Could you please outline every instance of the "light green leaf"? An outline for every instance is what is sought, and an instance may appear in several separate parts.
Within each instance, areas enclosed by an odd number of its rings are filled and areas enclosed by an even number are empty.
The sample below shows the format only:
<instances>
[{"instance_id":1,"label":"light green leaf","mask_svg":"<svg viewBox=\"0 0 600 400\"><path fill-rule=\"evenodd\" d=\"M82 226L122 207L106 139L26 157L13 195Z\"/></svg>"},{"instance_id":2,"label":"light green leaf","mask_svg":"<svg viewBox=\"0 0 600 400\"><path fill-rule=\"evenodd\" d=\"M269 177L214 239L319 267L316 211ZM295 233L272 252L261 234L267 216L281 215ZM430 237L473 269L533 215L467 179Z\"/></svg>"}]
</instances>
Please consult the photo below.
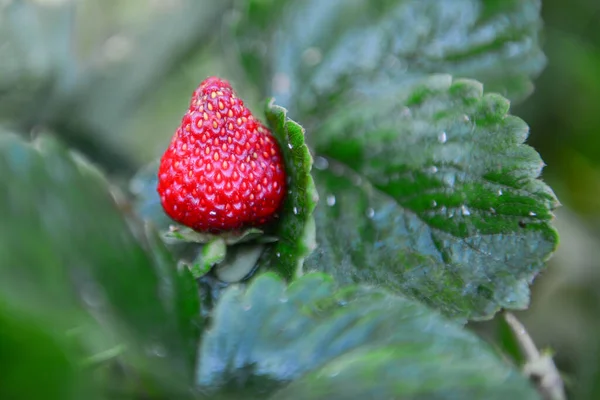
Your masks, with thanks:
<instances>
[{"instance_id":1,"label":"light green leaf","mask_svg":"<svg viewBox=\"0 0 600 400\"><path fill-rule=\"evenodd\" d=\"M225 260L215 268L215 274L217 278L223 282L232 283L239 282L247 277L254 271L258 261L265 248L263 244L241 244L229 248Z\"/></svg>"},{"instance_id":2,"label":"light green leaf","mask_svg":"<svg viewBox=\"0 0 600 400\"><path fill-rule=\"evenodd\" d=\"M327 114L331 103L341 103L358 95L370 95L381 90L394 91L406 84L433 73L449 73L456 76L480 79L490 89L514 99L523 98L532 91L531 78L537 75L545 64L545 58L539 46L538 35L541 25L539 0L454 0L450 1L428 0L301 0L283 2L272 0L239 1L239 21L235 29L242 62L252 82L262 83L262 91L274 96L310 129L313 123L307 119Z\"/></svg>"},{"instance_id":3,"label":"light green leaf","mask_svg":"<svg viewBox=\"0 0 600 400\"><path fill-rule=\"evenodd\" d=\"M482 84L468 80L453 80L446 75L430 77L403 94L364 103L359 101L335 109L314 134L316 153L331 158L317 158L315 180L323 200L315 211L318 249L306 262L305 269L328 272L344 283L362 282L380 285L421 300L451 316L462 318L490 318L499 308L522 309L528 305L529 295L528 285L540 270L557 245L557 234L551 226L552 212L558 203L552 191L538 178L543 164L538 154L524 143L529 129L522 120L507 114L509 102L497 94L482 95Z\"/></svg>"},{"instance_id":4,"label":"light green leaf","mask_svg":"<svg viewBox=\"0 0 600 400\"><path fill-rule=\"evenodd\" d=\"M53 327L62 334L68 330L85 332L75 339L87 352L106 349L105 345L126 346L122 361L133 367L149 393L173 394L185 392L186 377L191 376L192 365L189 359L189 343L197 340L198 334L192 325L199 322L193 318L199 314L197 292L189 291L189 277L176 275L175 265L159 242L150 238L152 252L146 252L133 235L110 194L105 180L92 168L74 160L70 154L55 141L46 137L39 138L32 146L5 132L0 135L0 210L4 220L0 230L0 301L10 309Z\"/></svg>"},{"instance_id":5,"label":"light green leaf","mask_svg":"<svg viewBox=\"0 0 600 400\"><path fill-rule=\"evenodd\" d=\"M269 127L279 143L282 152L286 167L288 192L281 210L279 220L274 234L279 240L272 245L267 247L261 262L261 266L277 270L283 276L289 278L300 274L304 259L311 253L315 246L315 227L312 213L318 201L318 196L311 174L313 160L309 150L305 143L304 130L300 125L287 117L287 110L275 104L273 99L267 103L266 114Z\"/></svg>"},{"instance_id":6,"label":"light green leaf","mask_svg":"<svg viewBox=\"0 0 600 400\"><path fill-rule=\"evenodd\" d=\"M269 398L276 399L435 398L504 399L508 398L537 399L537 394L522 375L507 364L483 342L474 335L417 302L374 288L355 286L337 289L332 279L326 275L317 273L303 276L286 287L285 283L273 273L257 277L248 287L234 286L226 289L213 313L212 325L203 338L200 349L196 379L201 391L210 398L235 399Z\"/></svg>"}]
</instances>

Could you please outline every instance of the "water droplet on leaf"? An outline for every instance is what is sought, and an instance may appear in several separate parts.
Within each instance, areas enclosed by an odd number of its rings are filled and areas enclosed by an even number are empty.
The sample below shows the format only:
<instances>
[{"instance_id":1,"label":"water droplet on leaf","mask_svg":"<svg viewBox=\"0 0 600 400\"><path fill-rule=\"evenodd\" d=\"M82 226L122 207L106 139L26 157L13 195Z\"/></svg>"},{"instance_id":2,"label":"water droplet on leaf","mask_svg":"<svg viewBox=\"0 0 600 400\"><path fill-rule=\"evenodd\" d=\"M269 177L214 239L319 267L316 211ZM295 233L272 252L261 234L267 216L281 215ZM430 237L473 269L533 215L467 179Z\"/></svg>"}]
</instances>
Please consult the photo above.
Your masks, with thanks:
<instances>
[{"instance_id":1,"label":"water droplet on leaf","mask_svg":"<svg viewBox=\"0 0 600 400\"><path fill-rule=\"evenodd\" d=\"M329 166L329 163L327 159L323 157L319 156L317 156L314 161L314 165L316 169L322 170L326 170Z\"/></svg>"},{"instance_id":2,"label":"water droplet on leaf","mask_svg":"<svg viewBox=\"0 0 600 400\"><path fill-rule=\"evenodd\" d=\"M336 197L333 195L328 195L326 198L326 202L328 206L334 206L336 203Z\"/></svg>"},{"instance_id":3,"label":"water droplet on leaf","mask_svg":"<svg viewBox=\"0 0 600 400\"><path fill-rule=\"evenodd\" d=\"M168 354L164 346L160 343L155 343L148 347L147 351L150 355L158 357L164 357Z\"/></svg>"},{"instance_id":4,"label":"water droplet on leaf","mask_svg":"<svg viewBox=\"0 0 600 400\"><path fill-rule=\"evenodd\" d=\"M443 144L444 142L445 144L447 140L447 136L446 132L443 132L438 135L438 141Z\"/></svg>"}]
</instances>

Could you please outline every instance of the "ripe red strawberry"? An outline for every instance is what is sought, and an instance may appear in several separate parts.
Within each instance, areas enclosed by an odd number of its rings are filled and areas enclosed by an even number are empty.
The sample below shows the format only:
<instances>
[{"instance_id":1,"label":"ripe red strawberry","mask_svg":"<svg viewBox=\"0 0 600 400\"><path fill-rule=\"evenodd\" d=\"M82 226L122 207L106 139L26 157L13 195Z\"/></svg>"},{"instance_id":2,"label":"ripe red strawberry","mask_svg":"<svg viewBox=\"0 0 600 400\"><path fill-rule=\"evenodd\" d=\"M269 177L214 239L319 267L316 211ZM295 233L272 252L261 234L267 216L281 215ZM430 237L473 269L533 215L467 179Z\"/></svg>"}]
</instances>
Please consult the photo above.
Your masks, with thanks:
<instances>
[{"instance_id":1,"label":"ripe red strawberry","mask_svg":"<svg viewBox=\"0 0 600 400\"><path fill-rule=\"evenodd\" d=\"M273 217L281 205L285 192L286 177L282 157L276 141L267 128L254 118L235 93L229 83L216 77L210 77L201 83L194 93L189 108L161 160L158 174L159 180L157 189L165 212L174 220L195 230L216 232L263 224Z\"/></svg>"}]
</instances>

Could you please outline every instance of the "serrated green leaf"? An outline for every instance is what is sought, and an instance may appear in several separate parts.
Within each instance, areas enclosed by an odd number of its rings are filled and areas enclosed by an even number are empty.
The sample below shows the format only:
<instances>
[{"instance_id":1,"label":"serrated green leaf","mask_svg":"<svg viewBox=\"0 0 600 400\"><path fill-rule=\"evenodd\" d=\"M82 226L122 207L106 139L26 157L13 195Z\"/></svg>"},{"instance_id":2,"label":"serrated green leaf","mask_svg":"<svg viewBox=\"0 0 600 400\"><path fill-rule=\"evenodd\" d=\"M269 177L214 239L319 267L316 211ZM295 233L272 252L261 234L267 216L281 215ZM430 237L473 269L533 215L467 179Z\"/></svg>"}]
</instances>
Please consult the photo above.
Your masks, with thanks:
<instances>
[{"instance_id":1,"label":"serrated green leaf","mask_svg":"<svg viewBox=\"0 0 600 400\"><path fill-rule=\"evenodd\" d=\"M196 379L202 393L211 398L248 399L252 398L293 399L417 398L538 399L537 394L522 375L504 362L483 342L474 335L417 302L374 288L355 286L337 289L330 276L314 273L299 278L287 287L274 273L258 277L246 288L235 286L226 289L213 313L212 325L203 338L200 349Z\"/></svg>"},{"instance_id":2,"label":"serrated green leaf","mask_svg":"<svg viewBox=\"0 0 600 400\"><path fill-rule=\"evenodd\" d=\"M521 120L507 114L510 103L499 95L492 94L482 95L482 86L477 81L453 80L448 76L432 76L402 95L368 102L351 103L330 112L330 116L314 134L316 152L332 158L317 158L315 178L319 192L324 199L315 210L318 249L306 262L305 269L329 272L342 282L366 282L387 287L423 301L454 317L479 319L491 317L499 308L522 309L528 305L529 297L528 285L556 247L558 237L550 224L553 210L558 203L552 191L538 178L543 164L538 154L524 143L529 127Z\"/></svg>"},{"instance_id":3,"label":"serrated green leaf","mask_svg":"<svg viewBox=\"0 0 600 400\"><path fill-rule=\"evenodd\" d=\"M185 282L177 277L174 264L156 242L152 244L153 254L148 254L136 240L111 196L103 178L77 161L58 143L48 138L39 138L32 147L11 134L1 133L0 138L0 209L4 219L0 231L0 301L12 309L55 327L62 335L68 329L86 331L81 337L82 346L91 350L104 343L125 346L127 350L122 358L135 369L145 389L152 393L185 393L185 379L192 374L187 345L197 339L197 331L190 327L194 310L197 315L197 293L184 293Z\"/></svg>"},{"instance_id":4,"label":"serrated green leaf","mask_svg":"<svg viewBox=\"0 0 600 400\"><path fill-rule=\"evenodd\" d=\"M300 274L304 259L311 253L315 246L315 226L312 214L318 200L318 196L311 174L313 160L309 150L304 141L304 129L297 123L287 118L287 110L274 104L274 100L269 100L266 109L266 114L268 125L274 136L278 140L286 166L288 192L283 204L275 234L279 241L268 247L261 261L261 266L277 270L283 276L289 278Z\"/></svg>"},{"instance_id":5,"label":"serrated green leaf","mask_svg":"<svg viewBox=\"0 0 600 400\"><path fill-rule=\"evenodd\" d=\"M277 1L271 0L238 1L239 20L235 30L241 60L251 81L262 84L262 91L272 95L310 128L309 119L318 115L326 115L331 103L341 103L355 96L395 90L404 85L431 73L450 73L457 76L480 79L491 89L515 99L524 97L532 91L531 78L537 75L546 62L538 42L538 32L541 25L539 0L507 1L485 0L332 0L325 2L318 0Z\"/></svg>"}]
</instances>

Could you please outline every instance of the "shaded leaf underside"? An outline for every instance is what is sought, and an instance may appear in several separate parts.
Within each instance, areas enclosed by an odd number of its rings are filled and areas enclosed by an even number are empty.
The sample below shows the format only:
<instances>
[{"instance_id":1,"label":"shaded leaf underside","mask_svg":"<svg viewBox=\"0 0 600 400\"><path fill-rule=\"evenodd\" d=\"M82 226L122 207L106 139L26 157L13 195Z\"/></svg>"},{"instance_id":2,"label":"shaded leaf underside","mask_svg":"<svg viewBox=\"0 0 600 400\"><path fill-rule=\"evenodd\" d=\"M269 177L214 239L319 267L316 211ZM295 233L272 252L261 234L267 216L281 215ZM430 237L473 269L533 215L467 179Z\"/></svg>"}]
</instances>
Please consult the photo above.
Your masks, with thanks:
<instances>
[{"instance_id":1,"label":"shaded leaf underside","mask_svg":"<svg viewBox=\"0 0 600 400\"><path fill-rule=\"evenodd\" d=\"M500 360L488 346L475 336L414 301L390 294L382 290L359 286L337 289L332 279L324 274L315 273L303 276L286 287L285 283L273 274L259 276L245 289L239 286L231 287L224 293L214 312L212 325L201 342L196 380L202 392L211 398L263 398L286 399L367 398L509 398L534 399L538 397L523 376Z\"/></svg>"}]
</instances>

